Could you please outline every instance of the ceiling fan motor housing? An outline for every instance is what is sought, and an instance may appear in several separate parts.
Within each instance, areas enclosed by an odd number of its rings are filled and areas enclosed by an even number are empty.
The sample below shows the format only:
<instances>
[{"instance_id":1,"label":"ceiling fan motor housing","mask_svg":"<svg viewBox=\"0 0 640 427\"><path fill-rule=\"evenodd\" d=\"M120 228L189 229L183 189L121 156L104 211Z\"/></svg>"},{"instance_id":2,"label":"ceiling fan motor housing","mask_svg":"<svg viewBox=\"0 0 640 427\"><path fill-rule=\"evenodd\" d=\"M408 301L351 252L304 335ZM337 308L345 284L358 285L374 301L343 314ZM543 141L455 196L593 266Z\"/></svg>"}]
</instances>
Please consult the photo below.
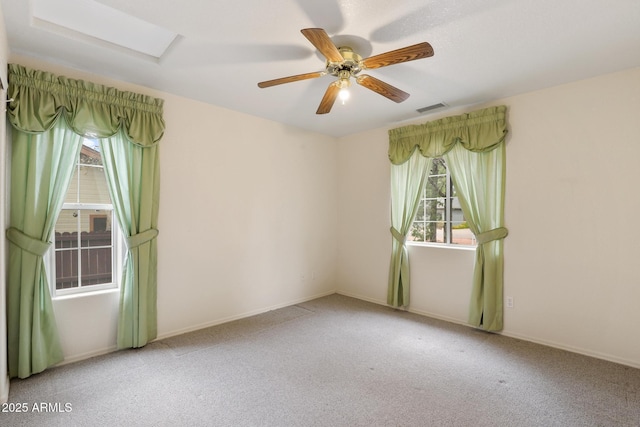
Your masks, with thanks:
<instances>
[{"instance_id":1,"label":"ceiling fan motor housing","mask_svg":"<svg viewBox=\"0 0 640 427\"><path fill-rule=\"evenodd\" d=\"M349 75L354 76L362 70L361 60L362 60L361 56L356 53L348 46L344 46L342 47L338 47L338 50L344 59L340 62L333 62L327 61L326 72L331 75L343 78L347 71Z\"/></svg>"}]
</instances>

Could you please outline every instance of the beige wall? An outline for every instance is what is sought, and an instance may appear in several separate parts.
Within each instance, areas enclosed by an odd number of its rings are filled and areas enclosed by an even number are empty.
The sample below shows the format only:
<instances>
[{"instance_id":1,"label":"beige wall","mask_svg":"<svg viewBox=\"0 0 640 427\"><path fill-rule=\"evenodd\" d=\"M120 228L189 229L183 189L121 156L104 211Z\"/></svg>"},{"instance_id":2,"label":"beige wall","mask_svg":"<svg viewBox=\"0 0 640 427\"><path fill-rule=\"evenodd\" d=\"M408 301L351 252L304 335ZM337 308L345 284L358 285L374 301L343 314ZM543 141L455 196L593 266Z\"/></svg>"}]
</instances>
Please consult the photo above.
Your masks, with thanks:
<instances>
[{"instance_id":1,"label":"beige wall","mask_svg":"<svg viewBox=\"0 0 640 427\"><path fill-rule=\"evenodd\" d=\"M505 242L505 296L514 297L514 307L505 311L505 334L640 367L640 309L640 271L638 267L640 231L633 218L640 209L638 193L640 146L640 68L498 100L490 105L508 105L510 129L507 146L507 176L505 220L510 232ZM380 303L386 302L386 288L391 238L389 234L389 169L386 156L387 138L386 128L340 139L339 144L340 172L339 208L340 228L338 280L340 292ZM411 272L411 310L462 323L466 322L474 252L457 249L414 247L410 248ZM459 114L465 111L448 111L445 115Z\"/></svg>"},{"instance_id":2,"label":"beige wall","mask_svg":"<svg viewBox=\"0 0 640 427\"><path fill-rule=\"evenodd\" d=\"M39 69L163 98L166 129L161 145L161 183L159 228L158 335L163 337L238 318L335 292L337 256L337 142L332 138L299 130L272 122L179 97L14 55L10 61ZM118 296L114 291L102 294L55 299L54 306L66 360L72 361L115 349Z\"/></svg>"}]
</instances>

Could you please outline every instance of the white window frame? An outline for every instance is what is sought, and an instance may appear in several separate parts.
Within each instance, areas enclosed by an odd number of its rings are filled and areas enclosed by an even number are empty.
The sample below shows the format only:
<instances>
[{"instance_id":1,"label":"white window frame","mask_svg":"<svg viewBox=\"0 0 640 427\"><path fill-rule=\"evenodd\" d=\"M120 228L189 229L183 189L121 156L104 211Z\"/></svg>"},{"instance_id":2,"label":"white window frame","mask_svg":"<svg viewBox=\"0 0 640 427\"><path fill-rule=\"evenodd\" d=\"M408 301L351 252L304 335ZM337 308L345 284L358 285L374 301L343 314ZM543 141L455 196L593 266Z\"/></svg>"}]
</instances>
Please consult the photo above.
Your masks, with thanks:
<instances>
[{"instance_id":1,"label":"white window frame","mask_svg":"<svg viewBox=\"0 0 640 427\"><path fill-rule=\"evenodd\" d=\"M78 272L79 286L74 288L56 289L56 249L54 243L47 254L47 267L49 274L49 278L52 298L78 294L83 294L119 288L119 279L121 274L124 252L122 234L115 218L112 205L102 204L64 203L62 210L80 210L87 213L94 210L110 211L112 216L111 229L111 237L112 281L108 283L87 285L83 286L81 281L82 273L80 260L78 263ZM74 250L80 251L83 249L79 244ZM80 233L78 233L78 239L80 239ZM101 248L97 246L94 248Z\"/></svg>"},{"instance_id":2,"label":"white window frame","mask_svg":"<svg viewBox=\"0 0 640 427\"><path fill-rule=\"evenodd\" d=\"M450 169L444 161L445 170L444 174L440 174L428 175L425 180L425 186L421 190L420 200L426 200L426 185L428 185L429 178L435 176L445 176L446 182L445 196L434 199L440 199L444 198L444 203L443 207L444 213L444 218L439 221L417 221L415 217L409 230L410 237L415 222L420 222L424 223L433 222L443 222L444 242L434 242L414 240L408 240L405 242L409 245L452 248L469 249L475 249L477 245L474 238L472 244L464 244L452 242L453 236L453 188L453 182L451 176Z\"/></svg>"},{"instance_id":3,"label":"white window frame","mask_svg":"<svg viewBox=\"0 0 640 427\"><path fill-rule=\"evenodd\" d=\"M87 203L64 203L61 210L79 210L88 215L92 211L109 211L111 215L111 276L112 280L110 283L94 284L82 286L81 278L82 274L81 270L82 266L80 255L82 248L79 240L77 247L73 249L79 251L78 264L78 274L79 286L74 288L56 289L56 248L54 243L45 256L45 268L47 269L51 296L55 298L77 295L85 295L110 290L118 289L123 266L125 246L123 236L114 212L113 204ZM78 223L78 239L81 239L80 228ZM92 167L93 165L82 164L83 167ZM76 169L79 163L76 161ZM54 241L55 243L55 229L54 231Z\"/></svg>"}]
</instances>

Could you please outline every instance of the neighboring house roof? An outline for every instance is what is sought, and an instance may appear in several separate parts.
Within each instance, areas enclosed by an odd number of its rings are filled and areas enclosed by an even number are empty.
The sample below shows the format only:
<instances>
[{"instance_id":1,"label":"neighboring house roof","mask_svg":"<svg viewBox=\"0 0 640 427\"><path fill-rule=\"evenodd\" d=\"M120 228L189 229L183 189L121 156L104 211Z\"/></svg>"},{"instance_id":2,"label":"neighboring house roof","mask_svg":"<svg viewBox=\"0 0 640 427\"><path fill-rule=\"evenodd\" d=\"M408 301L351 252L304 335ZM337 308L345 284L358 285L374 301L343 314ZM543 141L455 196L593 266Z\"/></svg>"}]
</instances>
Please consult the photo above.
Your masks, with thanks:
<instances>
[{"instance_id":1,"label":"neighboring house roof","mask_svg":"<svg viewBox=\"0 0 640 427\"><path fill-rule=\"evenodd\" d=\"M82 164L89 164L102 165L102 160L101 153L98 151L84 144L83 143L80 154L80 159Z\"/></svg>"}]
</instances>

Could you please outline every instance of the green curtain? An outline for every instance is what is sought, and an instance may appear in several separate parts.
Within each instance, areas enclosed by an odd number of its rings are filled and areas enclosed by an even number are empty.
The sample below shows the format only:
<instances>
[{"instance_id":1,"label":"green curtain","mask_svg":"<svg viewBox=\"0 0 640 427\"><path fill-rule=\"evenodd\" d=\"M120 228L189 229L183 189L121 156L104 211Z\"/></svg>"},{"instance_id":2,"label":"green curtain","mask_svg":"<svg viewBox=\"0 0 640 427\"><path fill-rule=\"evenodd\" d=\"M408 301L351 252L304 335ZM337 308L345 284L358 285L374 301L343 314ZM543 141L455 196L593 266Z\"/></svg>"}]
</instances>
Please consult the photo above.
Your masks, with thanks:
<instances>
[{"instance_id":1,"label":"green curtain","mask_svg":"<svg viewBox=\"0 0 640 427\"><path fill-rule=\"evenodd\" d=\"M130 148L126 158L129 164L117 162L118 174L140 173L139 177L130 179L130 184L137 185L141 182L154 182L153 194L147 196L148 186L128 188L128 194L139 193L140 205L135 208L116 204L114 209L123 210L127 213L115 212L125 218L134 218L130 212L144 218L157 216L157 144L164 134L163 100L32 69L16 64L9 64L9 85L7 96L12 100L8 105L7 117L12 126L12 143L13 157L22 155L25 159L12 161L11 203L10 227L6 235L12 243L9 247L8 284L8 346L11 376L26 377L60 361L62 357L43 264L32 259L45 253L48 247L47 226L37 226L42 216L52 228L67 187L63 179L67 163L73 164L80 148L80 142L74 149L58 147L73 133L76 141L81 141L81 137L126 139L153 152L153 168L147 168L147 157ZM137 334L152 339L155 335L156 274L155 241L133 256L130 249L126 274L135 275L139 265L146 264L145 290L141 293L136 288L141 281L127 277L120 291L135 296L134 301L141 305L154 308L134 311L133 316L121 314L119 329L131 330L141 328L147 331ZM147 225L157 233L155 220L145 219L133 228L135 234L128 236L129 248L133 247L141 238L155 232L144 229ZM27 321L29 309L40 326L31 327ZM13 213L23 203L33 214ZM27 166L43 175L22 176ZM37 140L47 147L31 148ZM64 126L64 137L59 134L51 135L51 128L61 133ZM131 340L131 347L143 341ZM121 310L127 310L128 304L121 304ZM122 301L132 300L126 296L121 296ZM30 197L22 202L20 197ZM131 234L132 228L124 227ZM126 166L127 172L119 171Z\"/></svg>"},{"instance_id":2,"label":"green curtain","mask_svg":"<svg viewBox=\"0 0 640 427\"><path fill-rule=\"evenodd\" d=\"M53 230L64 199L64 195L73 174L76 158L81 147L81 137L69 129L63 117L51 123L51 129L37 134L26 133L12 128L10 211L10 227L7 231L9 251L7 294L8 362L9 376L25 378L39 372L64 359L58 336L43 258L50 246Z\"/></svg>"},{"instance_id":3,"label":"green curtain","mask_svg":"<svg viewBox=\"0 0 640 427\"><path fill-rule=\"evenodd\" d=\"M423 156L416 149L413 155L406 161L399 165L391 165L391 219L392 249L389 273L389 282L387 300L388 304L397 307L405 307L409 305L409 297L410 279L408 255L406 244L406 238L419 205L421 192L431 165L431 159Z\"/></svg>"},{"instance_id":4,"label":"green curtain","mask_svg":"<svg viewBox=\"0 0 640 427\"><path fill-rule=\"evenodd\" d=\"M419 125L412 125L389 130L389 158L393 169L405 162L416 152L427 158L432 158L445 156L465 215L478 241L469 318L470 323L484 329L494 331L502 329L503 246L501 241L508 234L503 222L505 162L504 145L507 132L506 106L496 106L461 115L448 117ZM389 290L394 289L398 286L392 281L390 274ZM408 288L406 281L402 287ZM409 289L402 289L406 294Z\"/></svg>"},{"instance_id":5,"label":"green curtain","mask_svg":"<svg viewBox=\"0 0 640 427\"><path fill-rule=\"evenodd\" d=\"M126 234L127 255L124 263L121 287L117 343L118 348L142 347L157 336L156 311L157 257L157 224L159 201L159 166L158 145L142 146L129 141L121 131L111 138L100 140L104 166L117 220L121 228Z\"/></svg>"},{"instance_id":6,"label":"green curtain","mask_svg":"<svg viewBox=\"0 0 640 427\"><path fill-rule=\"evenodd\" d=\"M501 144L494 150L483 152L472 152L465 149L458 143L444 157L451 174L465 218L476 238L477 244L469 318L469 323L489 331L501 330L503 325L503 240L507 235L507 229L503 227L505 169L505 145Z\"/></svg>"}]
</instances>

